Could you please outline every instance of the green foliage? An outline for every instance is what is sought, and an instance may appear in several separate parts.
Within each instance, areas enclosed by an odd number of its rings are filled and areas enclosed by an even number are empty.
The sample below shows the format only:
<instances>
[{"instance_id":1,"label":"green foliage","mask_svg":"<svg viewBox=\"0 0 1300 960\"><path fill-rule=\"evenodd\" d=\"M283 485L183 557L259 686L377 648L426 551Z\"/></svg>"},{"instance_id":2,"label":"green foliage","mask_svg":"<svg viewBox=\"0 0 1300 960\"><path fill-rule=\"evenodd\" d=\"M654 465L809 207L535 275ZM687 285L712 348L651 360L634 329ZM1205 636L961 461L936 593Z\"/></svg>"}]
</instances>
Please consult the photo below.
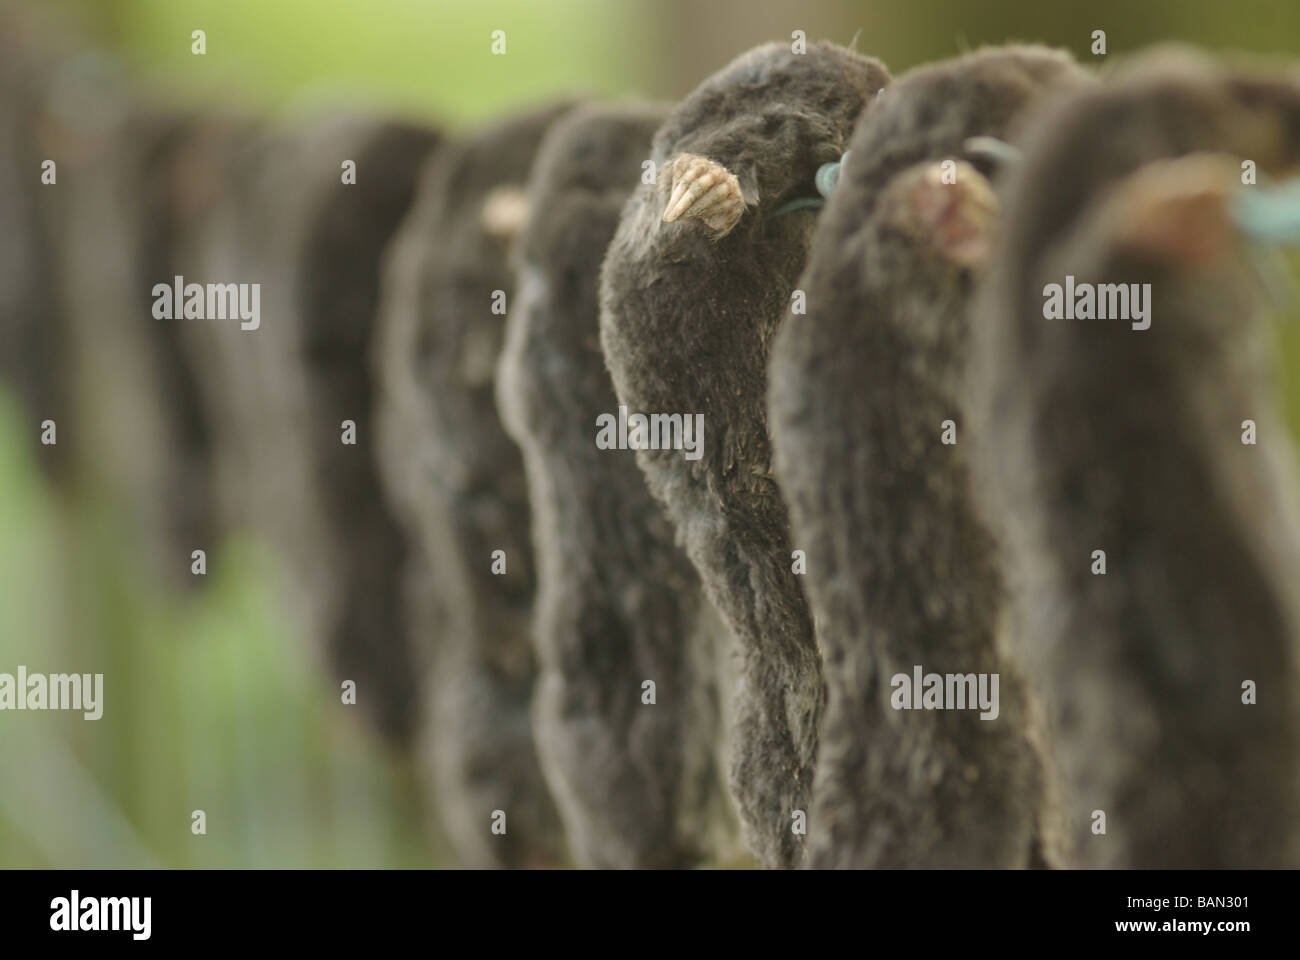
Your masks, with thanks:
<instances>
[{"instance_id":1,"label":"green foliage","mask_svg":"<svg viewBox=\"0 0 1300 960\"><path fill-rule=\"evenodd\" d=\"M402 112L458 125L557 94L576 92L619 94L634 90L645 66L646 46L632 41L641 32L635 10L600 0L550 0L543 4L513 0L387 0L377 3L348 0L228 0L209 2L162 0L122 0L107 25L119 49L148 83L178 87L183 93L229 105L232 95L276 109L313 103L335 109L342 104L369 101ZM191 53L191 32L197 28L206 31L207 55L198 58ZM506 31L506 55L491 54L492 31Z\"/></svg>"},{"instance_id":2,"label":"green foliage","mask_svg":"<svg viewBox=\"0 0 1300 960\"><path fill-rule=\"evenodd\" d=\"M104 716L91 722L78 713L5 712L0 734L0 867L248 867L419 866L433 863L410 773L360 728L359 717L313 664L309 647L284 617L279 571L256 543L231 541L209 556L208 583L192 597L171 594L140 572L131 532L112 503L94 502L92 495L62 508L45 489L30 453L31 430L7 395L0 392L0 671L104 673ZM191 834L191 811L207 813L207 835Z\"/></svg>"}]
</instances>

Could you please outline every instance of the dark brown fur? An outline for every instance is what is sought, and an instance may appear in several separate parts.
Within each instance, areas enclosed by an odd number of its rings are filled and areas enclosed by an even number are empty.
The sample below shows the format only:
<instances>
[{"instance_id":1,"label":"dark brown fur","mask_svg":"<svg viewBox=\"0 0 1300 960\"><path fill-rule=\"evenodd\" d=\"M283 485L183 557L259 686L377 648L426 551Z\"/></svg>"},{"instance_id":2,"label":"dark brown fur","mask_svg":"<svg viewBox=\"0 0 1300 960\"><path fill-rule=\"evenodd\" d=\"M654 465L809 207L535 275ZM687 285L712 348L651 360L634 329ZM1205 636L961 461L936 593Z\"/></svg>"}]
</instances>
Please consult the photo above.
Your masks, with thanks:
<instances>
[{"instance_id":1,"label":"dark brown fur","mask_svg":"<svg viewBox=\"0 0 1300 960\"><path fill-rule=\"evenodd\" d=\"M765 866L795 866L802 858L802 838L791 831L796 811L807 812L822 699L820 661L807 604L792 566L786 511L770 471L765 401L767 348L786 317L815 219L806 211L770 218L785 201L812 194L817 167L841 157L856 118L888 77L879 62L829 44L812 45L803 56L777 43L751 50L705 82L675 109L655 138L651 155L663 178L667 163L680 153L695 153L722 164L737 177L749 207L731 231L715 241L699 222L663 223L667 185L642 186L631 196L601 272L601 340L619 399L631 412L705 414L703 458L687 462L681 450L637 452L652 493L662 501L709 593L738 640L742 662L730 780L750 846Z\"/></svg>"},{"instance_id":2,"label":"dark brown fur","mask_svg":"<svg viewBox=\"0 0 1300 960\"><path fill-rule=\"evenodd\" d=\"M509 119L441 149L424 172L417 202L392 248L386 267L380 342L375 360L382 384L378 412L386 489L413 540L413 564L407 579L407 607L431 673L425 739L437 801L449 837L464 864L477 867L554 865L564 858L563 832L537 761L530 710L536 674L529 632L536 581L529 535L528 497L521 454L502 426L495 407L494 378L506 317L491 313L494 290L512 294L508 240L484 230L484 205L494 188L523 184L541 136L568 105L557 105ZM506 834L490 833L494 810L506 813ZM492 553L505 552L506 574L492 574Z\"/></svg>"},{"instance_id":3,"label":"dark brown fur","mask_svg":"<svg viewBox=\"0 0 1300 960\"><path fill-rule=\"evenodd\" d=\"M1300 791L1300 628L1295 587L1300 569L1294 452L1269 387L1268 339L1259 318L1258 292L1239 250L1199 264L1133 252L1124 239L1133 228L1133 202L1115 203L1122 180L1147 163L1200 151L1227 152L1277 174L1300 165L1300 84L1278 77L1229 72L1191 54L1160 52L1094 91L1082 91L1053 109L1026 140L1026 156L1008 191L1005 239L978 314L982 427L987 446L978 484L1008 544L1021 623L1016 652L1048 722L1050 756L1063 785L1063 862L1082 866L1200 868L1296 866ZM1064 282L1067 272L1083 283L1152 283L1151 328L1136 332L1127 320L1044 320L1044 285ZM1241 444L1241 420L1258 422L1258 446ZM1106 550L1106 575L1093 575L1091 553ZM1258 684L1258 704L1241 703L1245 680ZM1092 834L1094 809L1106 814L1106 835Z\"/></svg>"},{"instance_id":4,"label":"dark brown fur","mask_svg":"<svg viewBox=\"0 0 1300 960\"><path fill-rule=\"evenodd\" d=\"M900 230L899 216L908 217L905 174L948 158L964 158L965 139L979 135L1006 138L1018 113L1053 89L1078 84L1087 77L1068 56L1043 47L993 48L911 72L893 83L859 124L840 180L821 217L800 287L808 294L808 316L794 318L779 334L772 351L770 409L776 473L790 506L795 546L808 552L808 592L824 656L828 693L809 831L810 865L818 867L1008 867L1029 865L1040 789L1037 764L1027 739L1020 686L996 651L1004 595L995 544L976 514L968 476L969 419L961 397L969 350L968 308L975 270L944 258L933 237ZM926 673L999 674L999 716L986 720L975 710L893 710L891 678L920 664ZM940 443L945 420L956 422L957 444ZM938 187L957 196L961 185Z\"/></svg>"},{"instance_id":5,"label":"dark brown fur","mask_svg":"<svg viewBox=\"0 0 1300 960\"><path fill-rule=\"evenodd\" d=\"M377 435L371 419L372 385L367 356L376 323L380 255L412 199L418 170L436 138L429 130L382 120L352 118L322 122L252 140L228 153L218 174L223 183L197 218L178 269L188 282L261 282L261 327L242 331L238 319L180 320L217 431L219 489L231 525L263 535L288 564L290 599L335 681L355 681L357 705L393 743L408 744L420 724L419 671L397 591L406 559L397 524L388 514L377 479ZM356 184L341 183L343 160L356 161ZM344 419L356 423L356 445L341 443Z\"/></svg>"},{"instance_id":6,"label":"dark brown fur","mask_svg":"<svg viewBox=\"0 0 1300 960\"><path fill-rule=\"evenodd\" d=\"M596 417L616 411L618 403L599 344L598 269L626 198L638 182L653 134L668 111L661 106L637 105L581 107L553 126L539 152L528 187L531 211L518 251L520 283L498 372L497 391L504 423L523 451L529 482L538 583L533 633L540 667L534 707L539 752L579 864L596 867L678 867L721 853L722 800L714 747L720 736L713 659L718 638L701 632L701 619L711 612L692 566L674 543L673 529L648 491L632 452L596 448ZM656 703L643 703L643 682L655 682Z\"/></svg>"}]
</instances>

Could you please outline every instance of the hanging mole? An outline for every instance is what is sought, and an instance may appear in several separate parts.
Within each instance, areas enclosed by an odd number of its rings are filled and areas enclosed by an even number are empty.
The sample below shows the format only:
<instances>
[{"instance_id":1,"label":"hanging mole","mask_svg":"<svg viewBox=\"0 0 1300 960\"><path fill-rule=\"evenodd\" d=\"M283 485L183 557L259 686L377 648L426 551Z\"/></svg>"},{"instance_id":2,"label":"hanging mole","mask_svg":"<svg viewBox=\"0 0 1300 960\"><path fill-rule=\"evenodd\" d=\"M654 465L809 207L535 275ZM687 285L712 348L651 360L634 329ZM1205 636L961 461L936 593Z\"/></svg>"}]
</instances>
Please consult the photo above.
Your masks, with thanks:
<instances>
[{"instance_id":1,"label":"hanging mole","mask_svg":"<svg viewBox=\"0 0 1300 960\"><path fill-rule=\"evenodd\" d=\"M998 208L988 158L966 149L971 137L1007 138L1018 115L1043 97L1089 80L1067 54L1029 45L988 49L910 72L894 82L859 123L814 237L800 286L807 294L808 313L785 324L772 348L769 404L775 471L791 512L794 544L808 553L807 589L825 659L827 700L809 828L809 862L814 867L883 868L982 868L1030 866L1039 794L1039 770L1026 733L1020 685L996 652L1003 592L994 542L977 515L968 479L968 420L961 396L970 336L968 310L974 277L986 259ZM964 709L930 709L895 694L920 666L924 675L977 677L962 687Z\"/></svg>"},{"instance_id":2,"label":"hanging mole","mask_svg":"<svg viewBox=\"0 0 1300 960\"><path fill-rule=\"evenodd\" d=\"M108 136L81 170L69 163L64 189L78 223L113 226L115 241L106 247L101 229L68 229L61 245L63 289L78 387L77 446L80 478L108 491L131 522L135 545L146 554L151 570L170 588L197 588L208 578L192 574L193 550L212 552L220 530L213 480L213 433L209 413L203 405L195 359L184 347L184 316L161 316L151 292L158 282L170 284L177 273L190 211L205 188L196 174L196 153L207 163L235 138L254 135L254 123L241 118L177 111L134 97L117 118L105 122Z\"/></svg>"},{"instance_id":3,"label":"hanging mole","mask_svg":"<svg viewBox=\"0 0 1300 960\"><path fill-rule=\"evenodd\" d=\"M815 218L799 206L815 197L814 178L820 166L841 157L855 120L889 78L880 62L823 42L797 54L779 43L753 49L704 82L674 110L654 138L651 156L658 173L656 184L639 187L626 206L601 270L601 340L618 398L633 414L703 415L703 451L640 449L636 455L653 494L661 500L709 594L735 635L741 656L730 779L748 843L764 866L796 866L802 856L801 818L807 815L822 697L820 661L810 616L792 560L785 507L770 472L765 402L767 349L788 312Z\"/></svg>"},{"instance_id":4,"label":"hanging mole","mask_svg":"<svg viewBox=\"0 0 1300 960\"><path fill-rule=\"evenodd\" d=\"M0 385L13 392L18 403L22 435L52 491L67 497L80 485L78 444L86 442L78 421L72 321L66 304L61 244L70 231L92 228L78 218L66 188L70 180L94 170L123 106L123 80L112 59L88 45L60 11L5 5L0 8L0 210L4 210L4 229L0 231Z\"/></svg>"},{"instance_id":5,"label":"hanging mole","mask_svg":"<svg viewBox=\"0 0 1300 960\"><path fill-rule=\"evenodd\" d=\"M539 671L534 707L539 752L578 863L597 868L671 868L725 857L728 820L715 748L719 725L714 657L719 627L697 578L630 452L598 448L596 422L619 405L599 346L599 264L667 109L656 104L579 107L552 127L539 151L527 189L531 209L517 249L518 289L497 374L497 395L503 423L522 448L529 488L537 572L534 635ZM700 627L713 623L714 636Z\"/></svg>"},{"instance_id":6,"label":"hanging mole","mask_svg":"<svg viewBox=\"0 0 1300 960\"><path fill-rule=\"evenodd\" d=\"M128 82L124 66L42 12L6 8L0 15L5 46L18 45L0 55L0 122L10 133L0 150L0 189L12 218L0 269L0 375L15 382L33 420L30 437L45 433L36 426L48 418L54 443L36 445L59 490L92 490L110 502L125 521L123 563L140 558L148 572L172 588L193 588L206 581L191 574L191 551L210 545L215 532L209 433L192 372L181 347L180 324L151 317L150 286L161 276L170 276L175 232L182 215L185 184L176 176L178 155L199 130L217 124L192 112L162 105Z\"/></svg>"},{"instance_id":7,"label":"hanging mole","mask_svg":"<svg viewBox=\"0 0 1300 960\"><path fill-rule=\"evenodd\" d=\"M978 488L1007 547L1020 626L1015 652L1046 720L1049 752L1063 789L1062 856L1070 866L1133 868L1295 867L1300 860L1295 812L1300 803L1300 597L1300 529L1294 449L1270 387L1271 348L1251 259L1240 240L1262 224L1250 200L1286 214L1266 193L1265 176L1288 177L1300 166L1300 86L1294 77L1231 71L1186 50L1161 50L1145 55L1097 89L1079 91L1050 110L1025 138L1023 157L1008 185L1003 236L977 310ZM1067 282L1081 292L1068 313L1058 312L1049 300ZM1142 309L1119 299L1121 290L1144 299ZM1246 163L1261 182L1243 186Z\"/></svg>"},{"instance_id":8,"label":"hanging mole","mask_svg":"<svg viewBox=\"0 0 1300 960\"><path fill-rule=\"evenodd\" d=\"M421 723L419 670L397 591L406 560L404 541L378 484L376 431L372 427L373 379L367 361L377 322L380 257L413 198L418 172L439 136L430 129L381 117L357 115L315 120L250 139L223 159L217 185L193 211L178 241L178 270L185 281L259 284L259 316L255 327L237 318L178 319L215 430L218 492L227 524L263 536L287 564L289 600L338 692L346 681L354 683L356 705L386 739L403 749L411 746Z\"/></svg>"},{"instance_id":9,"label":"hanging mole","mask_svg":"<svg viewBox=\"0 0 1300 960\"><path fill-rule=\"evenodd\" d=\"M552 866L565 861L563 832L536 756L530 712L535 675L530 629L536 579L529 537L528 493L520 451L504 430L494 404L494 377L512 292L508 255L528 212L524 186L534 153L549 126L573 105L565 101L519 115L441 148L422 175L417 201L388 254L376 364L380 382L377 417L385 488L412 541L412 562L406 577L406 606L430 675L424 747L440 817L462 863L474 867Z\"/></svg>"}]
</instances>

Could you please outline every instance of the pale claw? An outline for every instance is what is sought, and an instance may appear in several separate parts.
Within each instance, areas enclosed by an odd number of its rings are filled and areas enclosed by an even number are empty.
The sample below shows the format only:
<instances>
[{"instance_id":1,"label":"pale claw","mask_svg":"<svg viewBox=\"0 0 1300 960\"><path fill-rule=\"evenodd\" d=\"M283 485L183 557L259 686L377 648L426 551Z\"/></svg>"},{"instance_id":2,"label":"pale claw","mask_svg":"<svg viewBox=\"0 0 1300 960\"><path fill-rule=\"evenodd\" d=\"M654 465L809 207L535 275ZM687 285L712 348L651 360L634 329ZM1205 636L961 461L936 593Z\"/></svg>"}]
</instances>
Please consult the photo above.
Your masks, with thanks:
<instances>
[{"instance_id":1,"label":"pale claw","mask_svg":"<svg viewBox=\"0 0 1300 960\"><path fill-rule=\"evenodd\" d=\"M1129 249L1160 259L1204 263L1221 255L1232 243L1233 229L1229 200L1239 180L1240 168L1234 158L1212 153L1194 153L1148 164L1129 176L1122 186L1119 198L1122 206L1120 238Z\"/></svg>"},{"instance_id":2,"label":"pale claw","mask_svg":"<svg viewBox=\"0 0 1300 960\"><path fill-rule=\"evenodd\" d=\"M955 160L945 180L945 161L919 166L907 172L900 184L903 207L894 214L898 225L954 264L967 268L979 266L987 259L999 210L998 202L987 179L967 161Z\"/></svg>"},{"instance_id":3,"label":"pale claw","mask_svg":"<svg viewBox=\"0 0 1300 960\"><path fill-rule=\"evenodd\" d=\"M490 235L505 240L511 240L521 233L526 222L530 208L529 200L523 189L513 184L508 184L493 188L485 197L481 211L480 220L483 230Z\"/></svg>"},{"instance_id":4,"label":"pale claw","mask_svg":"<svg viewBox=\"0 0 1300 960\"><path fill-rule=\"evenodd\" d=\"M681 154L672 161L670 167L672 188L663 218L663 222L696 219L720 236L731 230L744 212L745 205L738 179L719 163L697 155Z\"/></svg>"}]
</instances>

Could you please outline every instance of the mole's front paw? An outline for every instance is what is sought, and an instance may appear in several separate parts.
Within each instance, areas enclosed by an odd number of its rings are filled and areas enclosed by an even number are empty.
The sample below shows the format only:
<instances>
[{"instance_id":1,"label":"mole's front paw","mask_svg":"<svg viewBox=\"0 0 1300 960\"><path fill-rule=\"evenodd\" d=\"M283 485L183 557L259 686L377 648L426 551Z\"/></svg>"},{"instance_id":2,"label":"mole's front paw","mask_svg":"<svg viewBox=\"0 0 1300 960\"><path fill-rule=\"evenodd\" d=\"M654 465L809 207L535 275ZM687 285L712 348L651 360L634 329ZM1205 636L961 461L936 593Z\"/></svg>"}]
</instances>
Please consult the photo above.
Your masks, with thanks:
<instances>
[{"instance_id":1,"label":"mole's front paw","mask_svg":"<svg viewBox=\"0 0 1300 960\"><path fill-rule=\"evenodd\" d=\"M697 155L680 154L670 162L671 192L663 218L664 223L697 218L719 237L731 231L744 211L745 204L737 177L719 163Z\"/></svg>"},{"instance_id":2,"label":"mole's front paw","mask_svg":"<svg viewBox=\"0 0 1300 960\"><path fill-rule=\"evenodd\" d=\"M1204 264L1223 254L1232 245L1234 233L1229 203L1239 175L1239 164L1234 158L1219 154L1195 153L1173 158L1154 161L1139 169L1121 183L1115 202L1120 211L1119 239L1128 249L1160 260L1179 261L1192 265Z\"/></svg>"},{"instance_id":3,"label":"mole's front paw","mask_svg":"<svg viewBox=\"0 0 1300 960\"><path fill-rule=\"evenodd\" d=\"M485 233L501 240L512 241L521 233L526 223L530 209L528 196L521 187L513 184L506 184L495 187L487 193L481 209L480 224Z\"/></svg>"},{"instance_id":4,"label":"mole's front paw","mask_svg":"<svg viewBox=\"0 0 1300 960\"><path fill-rule=\"evenodd\" d=\"M901 174L888 190L887 203L891 208L889 219L898 228L909 234L946 260L958 266L970 268L982 265L988 258L993 230L999 211L998 202L987 180L975 167L963 160L949 160L917 165Z\"/></svg>"}]
</instances>

